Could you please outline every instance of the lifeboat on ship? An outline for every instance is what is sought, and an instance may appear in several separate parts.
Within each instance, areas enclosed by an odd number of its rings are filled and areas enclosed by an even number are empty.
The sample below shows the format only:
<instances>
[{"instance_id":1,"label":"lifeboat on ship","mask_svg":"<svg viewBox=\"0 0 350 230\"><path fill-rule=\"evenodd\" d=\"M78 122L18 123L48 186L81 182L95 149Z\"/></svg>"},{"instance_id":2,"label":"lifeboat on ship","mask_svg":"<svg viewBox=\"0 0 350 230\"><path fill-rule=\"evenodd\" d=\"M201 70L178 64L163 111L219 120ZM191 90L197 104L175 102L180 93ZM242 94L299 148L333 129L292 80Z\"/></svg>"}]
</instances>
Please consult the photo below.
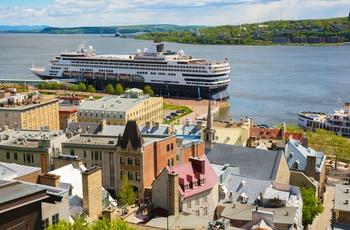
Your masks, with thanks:
<instances>
[{"instance_id":1,"label":"lifeboat on ship","mask_svg":"<svg viewBox=\"0 0 350 230\"><path fill-rule=\"evenodd\" d=\"M92 78L93 77L93 73L91 72L85 72L84 71L83 76L87 78Z\"/></svg>"},{"instance_id":2,"label":"lifeboat on ship","mask_svg":"<svg viewBox=\"0 0 350 230\"><path fill-rule=\"evenodd\" d=\"M71 76L71 72L69 71L63 71L62 76L65 77L70 77Z\"/></svg>"},{"instance_id":3,"label":"lifeboat on ship","mask_svg":"<svg viewBox=\"0 0 350 230\"><path fill-rule=\"evenodd\" d=\"M106 73L107 79L112 80L116 79L116 75L113 73L108 73L107 74Z\"/></svg>"},{"instance_id":4,"label":"lifeboat on ship","mask_svg":"<svg viewBox=\"0 0 350 230\"><path fill-rule=\"evenodd\" d=\"M100 72L95 72L94 75L96 79L104 79L105 76L104 73Z\"/></svg>"}]
</instances>

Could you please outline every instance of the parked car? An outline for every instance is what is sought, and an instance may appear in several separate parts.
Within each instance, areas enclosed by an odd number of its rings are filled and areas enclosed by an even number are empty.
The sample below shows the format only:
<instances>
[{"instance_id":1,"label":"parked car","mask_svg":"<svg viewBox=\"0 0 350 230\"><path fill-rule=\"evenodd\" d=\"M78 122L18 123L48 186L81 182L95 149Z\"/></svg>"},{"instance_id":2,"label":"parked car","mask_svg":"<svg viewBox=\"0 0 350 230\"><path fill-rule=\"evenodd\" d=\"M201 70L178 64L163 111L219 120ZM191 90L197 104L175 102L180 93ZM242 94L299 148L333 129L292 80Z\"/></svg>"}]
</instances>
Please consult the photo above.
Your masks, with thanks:
<instances>
[{"instance_id":1,"label":"parked car","mask_svg":"<svg viewBox=\"0 0 350 230\"><path fill-rule=\"evenodd\" d=\"M185 113L186 111L186 109L180 109L182 110L177 110L176 113Z\"/></svg>"},{"instance_id":2,"label":"parked car","mask_svg":"<svg viewBox=\"0 0 350 230\"><path fill-rule=\"evenodd\" d=\"M173 112L169 114L174 117L178 116L178 114Z\"/></svg>"},{"instance_id":3,"label":"parked car","mask_svg":"<svg viewBox=\"0 0 350 230\"><path fill-rule=\"evenodd\" d=\"M174 117L170 115L169 115L167 116L166 117L166 118L171 119Z\"/></svg>"}]
</instances>

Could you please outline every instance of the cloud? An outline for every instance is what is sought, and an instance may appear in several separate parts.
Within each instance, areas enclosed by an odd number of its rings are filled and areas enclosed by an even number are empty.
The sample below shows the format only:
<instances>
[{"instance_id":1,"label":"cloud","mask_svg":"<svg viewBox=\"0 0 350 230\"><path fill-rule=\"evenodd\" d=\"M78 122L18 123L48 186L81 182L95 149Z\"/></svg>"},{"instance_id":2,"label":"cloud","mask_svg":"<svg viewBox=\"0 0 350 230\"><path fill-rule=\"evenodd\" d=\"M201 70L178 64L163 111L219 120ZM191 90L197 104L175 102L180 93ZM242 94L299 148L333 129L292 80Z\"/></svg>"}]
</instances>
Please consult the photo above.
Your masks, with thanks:
<instances>
[{"instance_id":1,"label":"cloud","mask_svg":"<svg viewBox=\"0 0 350 230\"><path fill-rule=\"evenodd\" d=\"M308 0L200 0L179 0L175 1L165 0L144 1L138 0L103 0L99 1L93 0L57 0L49 2L44 6L44 1L40 1L35 4L36 1L27 1L26 6L20 5L4 6L0 1L0 20L3 25L17 25L21 24L36 25L46 24L51 26L64 27L87 26L129 25L142 24L163 24L165 23L183 25L207 25L211 26L229 24L235 25L236 24L258 22L282 19L294 20L305 19L320 18L343 17L349 15L346 9L350 9L350 1L346 0ZM32 6L28 6L28 2L32 2Z\"/></svg>"}]
</instances>

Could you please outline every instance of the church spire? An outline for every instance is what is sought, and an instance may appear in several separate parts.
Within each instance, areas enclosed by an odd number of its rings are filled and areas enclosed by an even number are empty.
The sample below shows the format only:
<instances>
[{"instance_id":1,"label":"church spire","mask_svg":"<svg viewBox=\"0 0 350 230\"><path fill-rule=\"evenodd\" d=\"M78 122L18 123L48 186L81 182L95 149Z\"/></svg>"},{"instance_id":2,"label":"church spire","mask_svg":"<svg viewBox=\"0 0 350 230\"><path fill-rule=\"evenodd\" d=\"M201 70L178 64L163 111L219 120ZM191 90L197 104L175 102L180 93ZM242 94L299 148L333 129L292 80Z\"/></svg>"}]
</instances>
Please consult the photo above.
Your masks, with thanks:
<instances>
[{"instance_id":1,"label":"church spire","mask_svg":"<svg viewBox=\"0 0 350 230\"><path fill-rule=\"evenodd\" d=\"M207 122L206 125L206 129L212 129L212 121L211 106L210 99L207 101L209 102L208 105Z\"/></svg>"},{"instance_id":2,"label":"church spire","mask_svg":"<svg viewBox=\"0 0 350 230\"><path fill-rule=\"evenodd\" d=\"M204 139L206 143L214 143L216 141L215 136L215 134L216 130L212 128L213 118L211 112L211 103L209 98L208 108L207 119L206 128L204 130Z\"/></svg>"}]
</instances>

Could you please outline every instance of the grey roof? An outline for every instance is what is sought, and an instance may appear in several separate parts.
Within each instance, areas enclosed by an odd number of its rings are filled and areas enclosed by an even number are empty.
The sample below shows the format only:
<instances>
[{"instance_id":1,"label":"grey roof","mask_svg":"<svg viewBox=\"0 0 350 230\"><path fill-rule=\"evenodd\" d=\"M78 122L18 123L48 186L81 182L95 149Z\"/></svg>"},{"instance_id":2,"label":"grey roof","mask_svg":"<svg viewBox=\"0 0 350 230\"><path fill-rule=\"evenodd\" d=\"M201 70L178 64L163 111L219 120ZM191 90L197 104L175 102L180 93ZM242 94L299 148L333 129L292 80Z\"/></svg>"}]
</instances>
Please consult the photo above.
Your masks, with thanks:
<instances>
[{"instance_id":1,"label":"grey roof","mask_svg":"<svg viewBox=\"0 0 350 230\"><path fill-rule=\"evenodd\" d=\"M252 211L256 210L257 206L249 203L242 203L238 202L230 203L226 201L220 201L218 206L223 206L225 207L221 214L221 217L233 220L240 220L251 221L252 219ZM287 206L286 206L279 208L270 208L260 207L259 205L258 209L262 211L273 212L274 214L274 224L288 224L293 225L294 223L294 219L297 211L297 207ZM288 215L285 214L288 212ZM233 206L234 203L234 208Z\"/></svg>"},{"instance_id":2,"label":"grey roof","mask_svg":"<svg viewBox=\"0 0 350 230\"><path fill-rule=\"evenodd\" d=\"M182 229L196 229L200 226L204 226L206 229L208 226L209 220L190 214L183 214L179 214L170 216L168 218L164 217L156 217L152 219L148 222L147 221L146 226L158 228L163 229L172 229L177 226L178 226Z\"/></svg>"},{"instance_id":3,"label":"grey roof","mask_svg":"<svg viewBox=\"0 0 350 230\"><path fill-rule=\"evenodd\" d=\"M239 167L241 175L255 177L265 179L275 180L277 174L281 159L283 153L282 152L266 150L230 145L215 143L210 150L210 148L205 148L205 153L211 163L218 164L230 164L230 166L234 166Z\"/></svg>"},{"instance_id":4,"label":"grey roof","mask_svg":"<svg viewBox=\"0 0 350 230\"><path fill-rule=\"evenodd\" d=\"M139 127L141 133L143 134L147 133L158 134L168 134L168 129L169 125L159 125L159 127L153 126L149 128L147 126L141 125Z\"/></svg>"},{"instance_id":5,"label":"grey roof","mask_svg":"<svg viewBox=\"0 0 350 230\"><path fill-rule=\"evenodd\" d=\"M101 123L93 122L71 122L68 127L69 132L70 131L81 132L88 134L97 134L101 132L102 132L102 130Z\"/></svg>"},{"instance_id":6,"label":"grey roof","mask_svg":"<svg viewBox=\"0 0 350 230\"><path fill-rule=\"evenodd\" d=\"M298 170L306 170L307 159L307 155L316 156L316 173L320 173L325 163L326 158L323 152L319 152L314 150L315 149L307 148L301 144L299 140L295 140L291 138L289 138L289 140L285 147L285 154L289 167L289 168L293 169L293 165L297 160L298 164Z\"/></svg>"},{"instance_id":7,"label":"grey roof","mask_svg":"<svg viewBox=\"0 0 350 230\"><path fill-rule=\"evenodd\" d=\"M334 209L343 211L348 212L349 212L350 215L350 185L348 185L336 184L335 189L335 190ZM346 204L345 200L347 200L348 203ZM349 191L346 190L349 189Z\"/></svg>"},{"instance_id":8,"label":"grey roof","mask_svg":"<svg viewBox=\"0 0 350 230\"><path fill-rule=\"evenodd\" d=\"M84 110L91 111L104 111L115 112L124 113L135 106L149 99L147 96L139 98L131 98L119 96L108 96L95 101L85 101L83 105L77 110L80 111Z\"/></svg>"},{"instance_id":9,"label":"grey roof","mask_svg":"<svg viewBox=\"0 0 350 230\"><path fill-rule=\"evenodd\" d=\"M258 197L259 197L260 193L265 193L266 189L270 187L272 187L272 181L245 176L236 175L230 174L225 182L225 186L229 195L232 191L233 201L238 201L241 194L245 194L245 196L248 196L248 203L252 203L253 204Z\"/></svg>"},{"instance_id":10,"label":"grey roof","mask_svg":"<svg viewBox=\"0 0 350 230\"><path fill-rule=\"evenodd\" d=\"M37 167L27 166L14 163L12 163L0 162L0 170L1 174L0 175L0 179L14 179L18 177L33 173L34 172L41 172L41 168Z\"/></svg>"},{"instance_id":11,"label":"grey roof","mask_svg":"<svg viewBox=\"0 0 350 230\"><path fill-rule=\"evenodd\" d=\"M124 133L125 127L126 126L116 125L106 125L102 131L101 135L114 135L118 136L120 134Z\"/></svg>"},{"instance_id":12,"label":"grey roof","mask_svg":"<svg viewBox=\"0 0 350 230\"><path fill-rule=\"evenodd\" d=\"M15 183L11 186L7 186L3 188L0 189L0 204L6 203L17 199L43 191L47 190L46 189L38 186L36 185L32 185L21 183ZM6 184L6 182L2 181L1 184ZM46 197L41 198L45 200Z\"/></svg>"}]
</instances>

